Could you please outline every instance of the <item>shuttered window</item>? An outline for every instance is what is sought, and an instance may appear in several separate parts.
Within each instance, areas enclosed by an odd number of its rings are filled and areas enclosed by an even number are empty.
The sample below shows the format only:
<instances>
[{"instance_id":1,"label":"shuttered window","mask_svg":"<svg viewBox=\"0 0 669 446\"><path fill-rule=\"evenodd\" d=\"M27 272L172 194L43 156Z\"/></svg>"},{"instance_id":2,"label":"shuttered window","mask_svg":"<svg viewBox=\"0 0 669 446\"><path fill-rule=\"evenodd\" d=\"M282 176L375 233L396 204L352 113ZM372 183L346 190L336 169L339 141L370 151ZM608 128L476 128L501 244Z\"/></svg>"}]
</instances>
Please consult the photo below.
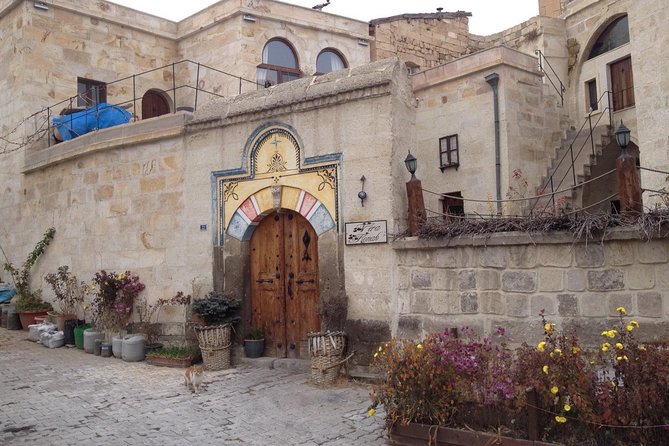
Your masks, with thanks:
<instances>
[{"instance_id":1,"label":"shuttered window","mask_svg":"<svg viewBox=\"0 0 669 446\"><path fill-rule=\"evenodd\" d=\"M612 94L613 108L614 111L633 106L635 104L631 58L628 57L610 65L610 74Z\"/></svg>"}]
</instances>

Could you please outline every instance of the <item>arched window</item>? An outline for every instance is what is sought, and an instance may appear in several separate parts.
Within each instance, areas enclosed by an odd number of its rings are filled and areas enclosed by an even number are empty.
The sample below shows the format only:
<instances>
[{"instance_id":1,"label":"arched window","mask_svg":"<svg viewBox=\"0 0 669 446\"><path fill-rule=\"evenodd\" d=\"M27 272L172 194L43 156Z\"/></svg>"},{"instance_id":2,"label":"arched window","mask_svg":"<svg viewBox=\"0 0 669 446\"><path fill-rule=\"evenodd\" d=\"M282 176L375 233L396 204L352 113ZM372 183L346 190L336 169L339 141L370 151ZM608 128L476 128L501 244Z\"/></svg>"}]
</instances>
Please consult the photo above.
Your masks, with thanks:
<instances>
[{"instance_id":1,"label":"arched window","mask_svg":"<svg viewBox=\"0 0 669 446\"><path fill-rule=\"evenodd\" d=\"M302 73L299 69L297 58L293 49L286 41L278 39L272 39L265 45L262 55L262 63L257 68L257 73L258 83L267 87L300 78Z\"/></svg>"},{"instance_id":2,"label":"arched window","mask_svg":"<svg viewBox=\"0 0 669 446\"><path fill-rule=\"evenodd\" d=\"M343 56L337 50L331 49L325 49L318 55L316 63L316 74L322 74L339 70L347 68L347 65L345 61Z\"/></svg>"},{"instance_id":3,"label":"arched window","mask_svg":"<svg viewBox=\"0 0 669 446\"><path fill-rule=\"evenodd\" d=\"M595 42L588 57L588 60L612 50L629 42L630 40L629 34L628 19L627 14L615 20L606 27Z\"/></svg>"}]
</instances>

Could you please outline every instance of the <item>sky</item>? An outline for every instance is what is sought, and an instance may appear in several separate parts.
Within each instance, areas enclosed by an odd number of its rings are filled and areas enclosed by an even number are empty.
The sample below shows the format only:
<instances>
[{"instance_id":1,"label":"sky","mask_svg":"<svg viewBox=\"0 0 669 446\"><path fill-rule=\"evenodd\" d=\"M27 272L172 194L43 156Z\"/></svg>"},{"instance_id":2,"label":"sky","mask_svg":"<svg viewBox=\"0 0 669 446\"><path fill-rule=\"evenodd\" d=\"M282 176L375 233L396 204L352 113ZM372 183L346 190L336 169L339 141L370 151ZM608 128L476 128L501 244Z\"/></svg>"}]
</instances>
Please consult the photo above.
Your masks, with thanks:
<instances>
[{"instance_id":1,"label":"sky","mask_svg":"<svg viewBox=\"0 0 669 446\"><path fill-rule=\"evenodd\" d=\"M425 13L436 12L436 7L443 7L445 12L465 11L473 13L469 20L469 28L471 33L482 35L489 35L512 27L538 14L538 0L364 0L330 0L330 5L326 6L322 11L366 21L406 13ZM217 2L216 0L112 0L112 2L174 21L179 21ZM315 5L325 3L326 0L282 0L283 2L310 8Z\"/></svg>"}]
</instances>

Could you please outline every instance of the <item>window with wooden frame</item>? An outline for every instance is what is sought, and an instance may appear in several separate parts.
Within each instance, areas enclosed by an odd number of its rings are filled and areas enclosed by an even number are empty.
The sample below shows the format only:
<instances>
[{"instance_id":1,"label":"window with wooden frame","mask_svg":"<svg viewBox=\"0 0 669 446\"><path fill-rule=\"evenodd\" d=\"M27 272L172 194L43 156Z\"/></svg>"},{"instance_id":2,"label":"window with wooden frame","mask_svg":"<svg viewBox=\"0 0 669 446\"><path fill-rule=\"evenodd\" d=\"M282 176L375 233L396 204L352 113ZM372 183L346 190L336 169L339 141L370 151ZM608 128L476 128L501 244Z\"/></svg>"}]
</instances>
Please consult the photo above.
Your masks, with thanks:
<instances>
[{"instance_id":1,"label":"window with wooden frame","mask_svg":"<svg viewBox=\"0 0 669 446\"><path fill-rule=\"evenodd\" d=\"M106 88L106 83L99 81L78 77L77 80L77 107L89 107L107 101Z\"/></svg>"},{"instance_id":2,"label":"window with wooden frame","mask_svg":"<svg viewBox=\"0 0 669 446\"><path fill-rule=\"evenodd\" d=\"M319 75L335 71L341 70L348 67L344 57L338 50L331 48L327 48L318 55L316 63L316 75Z\"/></svg>"},{"instance_id":3,"label":"window with wooden frame","mask_svg":"<svg viewBox=\"0 0 669 446\"><path fill-rule=\"evenodd\" d=\"M300 78L302 74L299 68L297 57L292 47L288 42L281 39L273 39L268 41L263 50L262 57L262 62L257 68L257 81L260 86L268 87Z\"/></svg>"},{"instance_id":4,"label":"window with wooden frame","mask_svg":"<svg viewBox=\"0 0 669 446\"><path fill-rule=\"evenodd\" d=\"M440 168L442 172L447 168L452 167L458 168L459 164L459 157L458 134L450 135L439 139L439 150Z\"/></svg>"},{"instance_id":5,"label":"window with wooden frame","mask_svg":"<svg viewBox=\"0 0 669 446\"><path fill-rule=\"evenodd\" d=\"M444 214L444 218L448 218L453 219L454 215L455 217L464 216L464 201L462 198L462 194L460 191L450 192L443 194L441 199L442 205L442 213Z\"/></svg>"},{"instance_id":6,"label":"window with wooden frame","mask_svg":"<svg viewBox=\"0 0 669 446\"><path fill-rule=\"evenodd\" d=\"M631 57L625 58L609 65L611 85L613 110L616 111L635 105L634 90Z\"/></svg>"}]
</instances>

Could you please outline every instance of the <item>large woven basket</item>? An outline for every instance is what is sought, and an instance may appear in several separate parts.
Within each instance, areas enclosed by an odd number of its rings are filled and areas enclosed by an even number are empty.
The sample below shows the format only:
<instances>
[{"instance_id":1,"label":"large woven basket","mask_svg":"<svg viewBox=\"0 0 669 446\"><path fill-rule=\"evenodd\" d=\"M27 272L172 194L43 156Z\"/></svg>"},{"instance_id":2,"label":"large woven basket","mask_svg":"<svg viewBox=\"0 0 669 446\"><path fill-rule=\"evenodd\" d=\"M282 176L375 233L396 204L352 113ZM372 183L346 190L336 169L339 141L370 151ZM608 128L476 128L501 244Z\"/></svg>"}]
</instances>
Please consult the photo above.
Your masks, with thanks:
<instances>
[{"instance_id":1,"label":"large woven basket","mask_svg":"<svg viewBox=\"0 0 669 446\"><path fill-rule=\"evenodd\" d=\"M310 382L316 385L321 386L331 385L335 383L343 363L342 359L346 345L344 332L326 332L324 333L310 333L307 335L311 362Z\"/></svg>"},{"instance_id":2,"label":"large woven basket","mask_svg":"<svg viewBox=\"0 0 669 446\"><path fill-rule=\"evenodd\" d=\"M199 341L199 345L202 355L205 369L213 371L230 368L231 364L231 325L227 324L218 326L194 326L193 328Z\"/></svg>"},{"instance_id":3,"label":"large woven basket","mask_svg":"<svg viewBox=\"0 0 669 446\"><path fill-rule=\"evenodd\" d=\"M343 355L345 348L345 332L319 332L317 333L309 333L307 334L310 357L327 356L339 356Z\"/></svg>"}]
</instances>

